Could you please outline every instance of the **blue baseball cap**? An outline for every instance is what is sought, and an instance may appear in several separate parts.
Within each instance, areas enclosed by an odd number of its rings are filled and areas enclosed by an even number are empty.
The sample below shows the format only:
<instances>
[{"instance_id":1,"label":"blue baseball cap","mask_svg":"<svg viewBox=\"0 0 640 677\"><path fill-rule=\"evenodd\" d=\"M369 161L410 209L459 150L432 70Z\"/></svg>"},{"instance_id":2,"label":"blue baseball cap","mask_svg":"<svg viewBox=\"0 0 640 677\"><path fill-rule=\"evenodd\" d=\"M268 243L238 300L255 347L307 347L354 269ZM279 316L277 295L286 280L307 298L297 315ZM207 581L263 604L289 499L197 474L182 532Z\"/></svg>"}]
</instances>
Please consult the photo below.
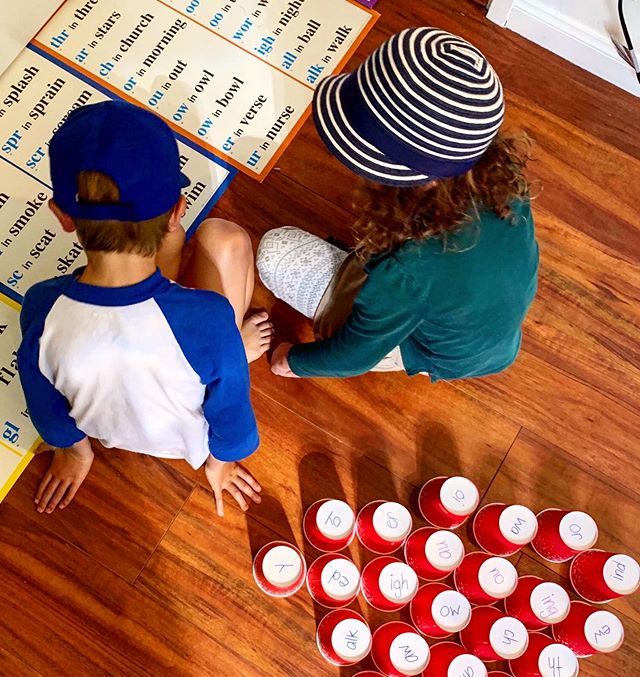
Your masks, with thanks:
<instances>
[{"instance_id":1,"label":"blue baseball cap","mask_svg":"<svg viewBox=\"0 0 640 677\"><path fill-rule=\"evenodd\" d=\"M191 183L180 170L180 158L176 140L169 126L155 114L128 103L116 101L105 101L75 109L52 137L49 148L53 199L64 212L75 218L93 220L110 220L140 222L157 217L167 212L178 202L182 189ZM120 194L118 203L108 205L79 200L77 178L82 171L97 171L106 174L117 184Z\"/></svg>"}]
</instances>

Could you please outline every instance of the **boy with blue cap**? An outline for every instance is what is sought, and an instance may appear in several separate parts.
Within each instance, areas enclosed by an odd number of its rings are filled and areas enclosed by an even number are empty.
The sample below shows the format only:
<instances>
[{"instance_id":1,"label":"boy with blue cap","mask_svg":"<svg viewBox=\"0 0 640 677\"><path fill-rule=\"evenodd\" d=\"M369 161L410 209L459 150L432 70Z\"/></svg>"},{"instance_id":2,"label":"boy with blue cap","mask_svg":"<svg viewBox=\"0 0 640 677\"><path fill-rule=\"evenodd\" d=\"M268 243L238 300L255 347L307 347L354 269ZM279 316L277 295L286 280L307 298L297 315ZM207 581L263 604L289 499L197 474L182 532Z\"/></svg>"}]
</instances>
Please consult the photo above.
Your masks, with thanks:
<instances>
[{"instance_id":1,"label":"boy with blue cap","mask_svg":"<svg viewBox=\"0 0 640 677\"><path fill-rule=\"evenodd\" d=\"M248 362L261 356L270 345L272 329L265 314L257 314L242 323L253 293L253 260L249 236L236 225L215 218L204 222L183 254L184 232L180 222L187 206L180 190L190 182L181 172L176 141L167 125L155 115L123 102L108 101L74 110L49 143L53 197L49 205L65 231L76 232L87 253L88 265L73 274L41 282L27 291L21 313L22 343L18 352L19 371L31 418L46 445L54 448L54 458L36 493L37 511L49 513L70 503L93 463L92 437L108 448L120 448L165 458L184 458L196 469L204 465L220 516L223 512L222 490L228 490L245 510L248 498L259 502L260 485L238 462L257 450L258 434L250 397ZM180 286L163 275L160 269L189 287Z\"/></svg>"}]
</instances>

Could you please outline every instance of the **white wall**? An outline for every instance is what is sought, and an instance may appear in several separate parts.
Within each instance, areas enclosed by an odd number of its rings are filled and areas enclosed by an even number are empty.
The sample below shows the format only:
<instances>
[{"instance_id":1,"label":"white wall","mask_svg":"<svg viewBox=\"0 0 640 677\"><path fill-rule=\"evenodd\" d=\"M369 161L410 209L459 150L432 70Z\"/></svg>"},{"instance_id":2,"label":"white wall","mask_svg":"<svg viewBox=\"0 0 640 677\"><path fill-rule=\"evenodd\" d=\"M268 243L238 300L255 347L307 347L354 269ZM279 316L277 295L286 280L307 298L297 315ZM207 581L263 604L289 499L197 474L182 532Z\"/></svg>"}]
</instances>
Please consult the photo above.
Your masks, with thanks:
<instances>
[{"instance_id":1,"label":"white wall","mask_svg":"<svg viewBox=\"0 0 640 677\"><path fill-rule=\"evenodd\" d=\"M623 37L617 14L617 0L494 0L494 7L490 9L488 16L492 19L565 58L640 97L640 88L633 69L625 64L618 55L611 40L611 35L621 41ZM636 50L640 54L640 0L625 0L625 12Z\"/></svg>"}]
</instances>

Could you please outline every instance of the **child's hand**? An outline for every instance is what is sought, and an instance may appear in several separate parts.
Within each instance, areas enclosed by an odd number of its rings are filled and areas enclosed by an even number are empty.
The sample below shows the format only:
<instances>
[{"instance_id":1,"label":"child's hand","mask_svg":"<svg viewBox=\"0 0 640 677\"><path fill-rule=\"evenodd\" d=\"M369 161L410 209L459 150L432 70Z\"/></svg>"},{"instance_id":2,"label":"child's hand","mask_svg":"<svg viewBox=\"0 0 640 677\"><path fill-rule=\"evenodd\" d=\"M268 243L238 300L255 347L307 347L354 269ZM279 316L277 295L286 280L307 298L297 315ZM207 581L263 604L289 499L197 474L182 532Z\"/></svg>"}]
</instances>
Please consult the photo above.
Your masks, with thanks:
<instances>
[{"instance_id":1,"label":"child's hand","mask_svg":"<svg viewBox=\"0 0 640 677\"><path fill-rule=\"evenodd\" d=\"M271 370L275 375L290 378L299 378L289 367L288 357L289 351L292 346L290 343L282 343L273 352L271 363Z\"/></svg>"},{"instance_id":2,"label":"child's hand","mask_svg":"<svg viewBox=\"0 0 640 677\"><path fill-rule=\"evenodd\" d=\"M43 443L36 453L52 450L54 454L52 462L47 472L39 485L34 502L37 504L37 512L51 514L58 507L63 510L74 498L78 489L86 477L93 463L94 455L89 439L86 438L71 447L63 449L54 448Z\"/></svg>"},{"instance_id":3,"label":"child's hand","mask_svg":"<svg viewBox=\"0 0 640 677\"><path fill-rule=\"evenodd\" d=\"M245 497L249 497L254 503L260 503L262 499L259 494L261 486L249 471L236 462L223 462L210 455L205 465L205 473L213 491L218 515L224 517L223 491L227 490L235 499L243 511L247 511L249 507Z\"/></svg>"}]
</instances>

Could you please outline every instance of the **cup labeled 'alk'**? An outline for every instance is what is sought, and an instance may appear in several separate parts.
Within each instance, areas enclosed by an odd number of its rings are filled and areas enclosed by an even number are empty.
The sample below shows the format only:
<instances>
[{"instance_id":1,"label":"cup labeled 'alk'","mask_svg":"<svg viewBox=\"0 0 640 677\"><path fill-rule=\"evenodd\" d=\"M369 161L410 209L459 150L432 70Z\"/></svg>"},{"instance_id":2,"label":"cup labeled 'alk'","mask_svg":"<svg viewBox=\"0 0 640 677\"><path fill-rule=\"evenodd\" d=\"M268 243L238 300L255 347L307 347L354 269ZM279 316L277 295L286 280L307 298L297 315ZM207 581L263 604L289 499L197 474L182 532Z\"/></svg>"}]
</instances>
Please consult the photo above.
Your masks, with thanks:
<instances>
[{"instance_id":1,"label":"cup labeled 'alk'","mask_svg":"<svg viewBox=\"0 0 640 677\"><path fill-rule=\"evenodd\" d=\"M360 588L360 572L354 563L347 557L340 554L328 553L323 555L313 562L309 568L307 576L307 587L312 598L319 604L328 608L342 608L351 603L356 597Z\"/></svg>"},{"instance_id":2,"label":"cup labeled 'alk'","mask_svg":"<svg viewBox=\"0 0 640 677\"><path fill-rule=\"evenodd\" d=\"M263 592L274 597L286 597L294 594L303 586L306 576L306 564L300 551L290 543L275 541L262 547L255 556L253 566L253 573L254 579Z\"/></svg>"},{"instance_id":3,"label":"cup labeled 'alk'","mask_svg":"<svg viewBox=\"0 0 640 677\"><path fill-rule=\"evenodd\" d=\"M598 653L611 653L617 650L624 642L624 628L619 619L609 611L599 609L587 603L579 601L572 601L569 614L564 621L553 627L552 631L555 640L567 646L580 658L586 658Z\"/></svg>"},{"instance_id":4,"label":"cup labeled 'alk'","mask_svg":"<svg viewBox=\"0 0 640 677\"><path fill-rule=\"evenodd\" d=\"M416 632L413 627L404 622L396 621L382 626L374 633L372 647L372 658L377 668L386 675L393 677L414 677L418 675L422 675L430 660L430 649L424 638Z\"/></svg>"},{"instance_id":5,"label":"cup labeled 'alk'","mask_svg":"<svg viewBox=\"0 0 640 677\"><path fill-rule=\"evenodd\" d=\"M450 531L440 530L430 527L426 527L417 530L409 536L404 546L405 560L416 572L419 577L431 581L437 581L445 578L460 565L465 553L462 541L456 534Z\"/></svg>"},{"instance_id":6,"label":"cup labeled 'alk'","mask_svg":"<svg viewBox=\"0 0 640 677\"><path fill-rule=\"evenodd\" d=\"M337 666L345 666L354 665L364 659L370 653L372 642L372 636L368 625L361 615L349 609L337 609L328 614L319 622L316 637L317 645L320 652L327 662Z\"/></svg>"},{"instance_id":7,"label":"cup labeled 'alk'","mask_svg":"<svg viewBox=\"0 0 640 677\"><path fill-rule=\"evenodd\" d=\"M424 519L435 527L443 529L453 529L463 524L476 509L479 502L479 493L475 484L466 478L458 476L454 477L437 477L430 480L421 488L418 499L420 512Z\"/></svg>"},{"instance_id":8,"label":"cup labeled 'alk'","mask_svg":"<svg viewBox=\"0 0 640 677\"><path fill-rule=\"evenodd\" d=\"M462 562L454 573L454 583L457 590L473 604L478 605L493 605L500 599L504 599L513 593L517 585L518 575L514 566L510 561L500 557L493 557L483 552L474 552L466 554Z\"/></svg>"},{"instance_id":9,"label":"cup labeled 'alk'","mask_svg":"<svg viewBox=\"0 0 640 677\"><path fill-rule=\"evenodd\" d=\"M530 546L544 559L551 562L564 562L571 559L581 552L591 549L598 539L598 527L593 518L584 512L555 509L547 509L537 514L538 526L538 531Z\"/></svg>"},{"instance_id":10,"label":"cup labeled 'alk'","mask_svg":"<svg viewBox=\"0 0 640 677\"><path fill-rule=\"evenodd\" d=\"M508 660L518 658L526 651L529 640L529 635L524 625L515 618L507 616L492 606L483 606L473 609L471 621L460 633L460 639L462 644L468 651L484 661Z\"/></svg>"},{"instance_id":11,"label":"cup labeled 'alk'","mask_svg":"<svg viewBox=\"0 0 640 677\"><path fill-rule=\"evenodd\" d=\"M529 644L526 651L518 658L509 661L509 669L514 677L577 677L579 670L578 660L574 653L566 646L556 643L550 637L537 632L529 634Z\"/></svg>"},{"instance_id":12,"label":"cup labeled 'alk'","mask_svg":"<svg viewBox=\"0 0 640 677\"><path fill-rule=\"evenodd\" d=\"M541 630L549 626L560 622L566 618L569 612L570 600L568 593L558 584L551 582L547 582L537 576L523 576L518 579L517 589L505 601L505 609L508 614L518 619L530 630Z\"/></svg>"},{"instance_id":13,"label":"cup labeled 'alk'","mask_svg":"<svg viewBox=\"0 0 640 677\"><path fill-rule=\"evenodd\" d=\"M355 514L349 505L342 501L333 499L323 499L312 504L305 513L303 520L303 531L308 542L318 550L322 552L337 552L348 546L353 540L355 533Z\"/></svg>"},{"instance_id":14,"label":"cup labeled 'alk'","mask_svg":"<svg viewBox=\"0 0 640 677\"><path fill-rule=\"evenodd\" d=\"M481 548L492 555L501 556L508 556L514 554L532 541L536 535L538 528L536 515L527 507L519 505L508 505L501 503L492 503L482 507L476 514L473 521L473 530L474 538Z\"/></svg>"},{"instance_id":15,"label":"cup labeled 'alk'","mask_svg":"<svg viewBox=\"0 0 640 677\"><path fill-rule=\"evenodd\" d=\"M445 584L434 582L422 586L411 602L410 609L410 614L413 624L421 633L430 638L442 639L462 630L467 626L471 618L471 605L465 597Z\"/></svg>"},{"instance_id":16,"label":"cup labeled 'alk'","mask_svg":"<svg viewBox=\"0 0 640 677\"><path fill-rule=\"evenodd\" d=\"M361 509L356 520L356 531L358 538L364 547L377 554L390 554L402 547L412 528L412 520L411 515L405 506L395 502L375 501L368 504Z\"/></svg>"},{"instance_id":17,"label":"cup labeled 'alk'","mask_svg":"<svg viewBox=\"0 0 640 677\"><path fill-rule=\"evenodd\" d=\"M590 550L579 554L571 561L570 576L571 582L576 592L587 601L594 603L604 603L616 598L633 594L640 586L640 565L632 558L626 555L598 550Z\"/></svg>"},{"instance_id":18,"label":"cup labeled 'alk'","mask_svg":"<svg viewBox=\"0 0 640 677\"><path fill-rule=\"evenodd\" d=\"M424 673L424 677L467 677L468 675L474 677L486 677L487 671L485 666L479 658L469 653L460 645L454 642L447 641L437 643L430 647L431 653L431 657L428 665Z\"/></svg>"}]
</instances>

